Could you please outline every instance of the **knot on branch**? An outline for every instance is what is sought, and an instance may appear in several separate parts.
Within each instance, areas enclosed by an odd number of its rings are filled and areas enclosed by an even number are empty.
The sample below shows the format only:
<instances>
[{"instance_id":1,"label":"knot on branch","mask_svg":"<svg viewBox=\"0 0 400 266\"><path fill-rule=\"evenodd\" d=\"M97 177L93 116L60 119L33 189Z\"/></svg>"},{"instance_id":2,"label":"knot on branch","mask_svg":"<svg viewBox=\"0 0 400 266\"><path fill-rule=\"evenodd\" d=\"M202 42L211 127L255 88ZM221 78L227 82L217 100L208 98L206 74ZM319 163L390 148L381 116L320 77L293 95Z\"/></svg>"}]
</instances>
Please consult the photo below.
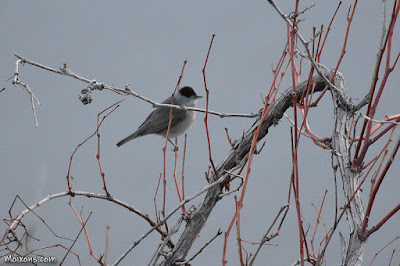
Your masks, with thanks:
<instances>
[{"instance_id":1,"label":"knot on branch","mask_svg":"<svg viewBox=\"0 0 400 266\"><path fill-rule=\"evenodd\" d=\"M100 90L100 91L104 89L105 88L105 84L103 83L98 83L95 81L94 81L89 84L89 88L92 90Z\"/></svg>"},{"instance_id":2,"label":"knot on branch","mask_svg":"<svg viewBox=\"0 0 400 266\"><path fill-rule=\"evenodd\" d=\"M79 100L85 105L91 103L93 99L93 97L92 97L90 89L86 88L82 89L80 94L78 96Z\"/></svg>"},{"instance_id":3,"label":"knot on branch","mask_svg":"<svg viewBox=\"0 0 400 266\"><path fill-rule=\"evenodd\" d=\"M65 63L64 63L62 67L60 67L61 72L66 75L71 75L72 71L70 70L68 65Z\"/></svg>"},{"instance_id":4,"label":"knot on branch","mask_svg":"<svg viewBox=\"0 0 400 266\"><path fill-rule=\"evenodd\" d=\"M99 83L95 80L92 80L87 87L81 90L81 92L78 96L79 100L85 105L91 103L93 100L91 93L94 90L102 90L105 88L105 84L103 83Z\"/></svg>"}]
</instances>

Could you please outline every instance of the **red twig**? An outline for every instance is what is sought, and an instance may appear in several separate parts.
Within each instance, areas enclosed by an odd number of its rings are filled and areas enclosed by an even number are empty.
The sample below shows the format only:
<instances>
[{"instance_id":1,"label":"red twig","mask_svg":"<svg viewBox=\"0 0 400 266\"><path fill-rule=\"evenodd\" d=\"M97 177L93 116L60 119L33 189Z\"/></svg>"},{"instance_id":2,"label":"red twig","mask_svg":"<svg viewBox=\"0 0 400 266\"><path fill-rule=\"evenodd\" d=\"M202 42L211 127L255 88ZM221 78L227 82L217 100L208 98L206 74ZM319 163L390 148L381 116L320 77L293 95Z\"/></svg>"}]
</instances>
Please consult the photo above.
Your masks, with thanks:
<instances>
[{"instance_id":1,"label":"red twig","mask_svg":"<svg viewBox=\"0 0 400 266\"><path fill-rule=\"evenodd\" d=\"M390 66L391 48L393 34L394 28L397 18L399 12L400 4L400 0L394 2L391 20L389 24L388 30L383 47L382 46L378 56L378 60L375 68L375 72L373 80L370 91L370 95L367 112L367 116L374 119L375 112L385 86L389 76L393 69L395 65ZM362 141L358 142L355 153L353 163L353 168L357 167L361 167L368 149L371 144L370 141L371 131L372 125L372 121L365 120L360 135L363 136L365 131L365 139L363 142L362 150L361 145ZM385 49L386 51L386 62L385 71L378 91L374 99L374 95L375 90L378 79L379 71L383 56ZM373 98L375 103L372 103ZM397 56L395 63L397 63ZM360 148L361 152L359 154Z\"/></svg>"},{"instance_id":2,"label":"red twig","mask_svg":"<svg viewBox=\"0 0 400 266\"><path fill-rule=\"evenodd\" d=\"M311 241L311 247L313 252L313 256L316 257L317 257L314 250L314 243L313 245L315 237L318 227L319 223L320 223L320 219L321 213L325 199L327 193L327 189L324 194L324 195L319 211L318 209L318 214L315 227L314 230L314 231Z\"/></svg>"},{"instance_id":3,"label":"red twig","mask_svg":"<svg viewBox=\"0 0 400 266\"><path fill-rule=\"evenodd\" d=\"M162 214L164 218L165 216L166 196L166 182L167 184L166 177L166 148L168 143L170 130L171 125L172 121L172 115L173 109L171 108L170 110L169 121L165 142L163 149L162 148L163 154L163 203ZM188 60L185 60L182 67L180 75L173 93L172 92L171 100L172 98L171 104L173 104L173 97L180 85L180 84L187 61ZM166 230L168 233L168 227L167 223L165 223Z\"/></svg>"},{"instance_id":4,"label":"red twig","mask_svg":"<svg viewBox=\"0 0 400 266\"><path fill-rule=\"evenodd\" d=\"M343 44L341 53L338 61L334 71L331 78L330 82L333 82L335 76L343 58L346 52L346 49L348 37L350 31L350 27L353 19L354 14L357 4L358 0L355 0L350 16L348 18L347 27ZM316 106L325 93L329 87L327 84L324 89L319 96L315 102L310 105L312 106Z\"/></svg>"},{"instance_id":5,"label":"red twig","mask_svg":"<svg viewBox=\"0 0 400 266\"><path fill-rule=\"evenodd\" d=\"M369 265L371 266L374 261L379 254L380 253L387 247L400 238L400 236L395 237L392 241L391 241L388 243L376 253L375 254L375 255L371 261Z\"/></svg>"},{"instance_id":6,"label":"red twig","mask_svg":"<svg viewBox=\"0 0 400 266\"><path fill-rule=\"evenodd\" d=\"M160 173L160 174L157 185L155 193L153 200L154 201L155 211L156 221L159 222L160 220L158 213L156 200L157 196L160 183L162 177L162 173Z\"/></svg>"},{"instance_id":7,"label":"red twig","mask_svg":"<svg viewBox=\"0 0 400 266\"><path fill-rule=\"evenodd\" d=\"M389 116L389 117L387 116L374 127L371 130L371 136L380 128L387 122L389 122L393 120L396 120L393 122L397 123L400 122L400 114L396 114L398 115ZM392 124L385 129L384 128L384 133L381 132L378 136L371 140L373 142L374 142L382 136L389 130L397 124L392 123ZM359 141L361 139L361 135L355 139L355 141ZM365 135L362 139L364 140L365 139Z\"/></svg>"},{"instance_id":8,"label":"red twig","mask_svg":"<svg viewBox=\"0 0 400 266\"><path fill-rule=\"evenodd\" d=\"M366 230L371 212L372 206L375 200L377 192L378 192L381 184L382 184L383 180L387 173L395 157L400 145L400 137L399 137L391 155L384 168L378 179L376 184L372 190L369 199L364 218L362 226L360 230L360 234L363 236L367 237L371 234L377 230L392 216L400 209L400 204L395 208L386 216L375 226L369 230L367 232Z\"/></svg>"},{"instance_id":9,"label":"red twig","mask_svg":"<svg viewBox=\"0 0 400 266\"><path fill-rule=\"evenodd\" d=\"M293 25L292 30L289 31L289 26L287 26L287 35L288 51L291 63L291 67L293 95L293 100L294 126L295 134L292 134L292 145L294 149L292 151L292 161L294 178L293 183L296 210L297 214L298 225L299 231L299 242L300 260L301 266L305 265L304 264L304 251L305 237L303 228L302 223L302 219L300 202L299 195L299 179L297 150L298 146L298 136L297 132L298 128L297 107L297 102L296 85L298 78L298 74L295 63L294 59L295 47L295 40L296 36L297 26L296 16L294 16L293 21ZM296 0L296 5L294 13L297 14L298 10L298 5L299 1Z\"/></svg>"},{"instance_id":10,"label":"red twig","mask_svg":"<svg viewBox=\"0 0 400 266\"><path fill-rule=\"evenodd\" d=\"M239 257L240 263L241 265L245 265L243 260L242 247L241 241L240 224L240 208L238 204L237 198L236 196L234 197L236 209L236 219L237 237L237 245Z\"/></svg>"},{"instance_id":11,"label":"red twig","mask_svg":"<svg viewBox=\"0 0 400 266\"><path fill-rule=\"evenodd\" d=\"M69 203L68 203L79 221L79 222L83 228L87 241L90 253L90 254L95 260L99 262L99 260L95 254L94 254L91 243L88 233L86 229L86 226L79 214L77 212L72 203L72 197L70 197L70 199ZM89 215L90 216L92 212L90 212Z\"/></svg>"},{"instance_id":12,"label":"red twig","mask_svg":"<svg viewBox=\"0 0 400 266\"><path fill-rule=\"evenodd\" d=\"M92 134L88 137L76 147L72 154L71 153L69 164L68 171L66 176L68 188L68 192L71 193L72 191L72 184L70 181L70 174L72 162L74 156L78 149L87 141L95 135L98 134L98 141L100 137L99 133L99 129L101 126L104 120L114 111L119 107L119 103L120 103L125 100L123 99L108 107L101 112L97 115L97 125L96 129L93 134ZM101 176L102 176L104 188L107 194L108 195L109 195L105 184L104 174L101 167L99 151L99 146L100 144L98 143L98 153L96 156L97 159L99 164ZM99 117L100 115L114 106L115 106L108 114L104 115L101 121L99 123Z\"/></svg>"},{"instance_id":13,"label":"red twig","mask_svg":"<svg viewBox=\"0 0 400 266\"><path fill-rule=\"evenodd\" d=\"M183 200L185 198L184 181L184 172L185 166L186 150L187 138L187 134L185 134L184 146L182 162L182 171L181 180L182 192L182 196ZM183 208L184 210L184 205Z\"/></svg>"},{"instance_id":14,"label":"red twig","mask_svg":"<svg viewBox=\"0 0 400 266\"><path fill-rule=\"evenodd\" d=\"M100 160L100 134L99 129L101 124L104 120L106 118L114 111L119 107L119 103L123 101L124 101L124 99L120 101L109 107L101 112L97 115L97 127L96 132L98 143L98 151L96 155L96 158L98 162L100 174L102 178L103 184L103 188L108 196L109 195L110 195L107 189L105 179L105 174L104 174ZM113 107L114 106L115 106L109 113L104 116L103 117L100 122L100 115L107 110Z\"/></svg>"},{"instance_id":15,"label":"red twig","mask_svg":"<svg viewBox=\"0 0 400 266\"><path fill-rule=\"evenodd\" d=\"M178 149L175 149L175 155L174 172L173 177L175 182L177 193L179 200L180 203L181 201L182 203L183 199L180 192L177 177L177 172L178 154ZM189 215L184 206L182 206L182 210L185 215ZM178 145L177 138L175 138L175 143L176 147ZM185 136L186 138L186 133ZM183 187L183 182L182 185ZM186 146L186 143L185 144Z\"/></svg>"},{"instance_id":16,"label":"red twig","mask_svg":"<svg viewBox=\"0 0 400 266\"><path fill-rule=\"evenodd\" d=\"M228 128L225 128L226 135L229 143L231 146L232 148L233 146L233 144L230 137L228 132Z\"/></svg>"},{"instance_id":17,"label":"red twig","mask_svg":"<svg viewBox=\"0 0 400 266\"><path fill-rule=\"evenodd\" d=\"M286 51L284 51L279 61L277 68L273 70L274 78L272 83L268 94L265 98L264 105L261 116L259 124L255 133L254 133L249 153L246 162L247 163L246 174L244 178L241 194L238 202L239 212L242 207L245 193L251 169L251 165L254 154L255 147L257 142L261 127L262 123L270 108L272 103L275 101L275 97L277 93L279 86L277 88L275 85L276 80L279 73L282 67L284 62L284 58L286 57ZM229 239L230 232L237 217L236 212L232 218L231 222L227 231L224 235L225 236L222 263L223 266L225 266L227 262L226 257L227 243L228 237ZM271 105L269 102L271 98ZM241 172L244 167L239 171Z\"/></svg>"},{"instance_id":18,"label":"red twig","mask_svg":"<svg viewBox=\"0 0 400 266\"><path fill-rule=\"evenodd\" d=\"M320 49L318 53L317 51L318 57L318 62L320 62L320 56L324 47L325 43L331 28L331 26L336 15L342 3L341 1L340 1L336 10L334 13L334 14L327 29L325 36Z\"/></svg>"},{"instance_id":19,"label":"red twig","mask_svg":"<svg viewBox=\"0 0 400 266\"><path fill-rule=\"evenodd\" d=\"M206 111L205 115L204 120L206 131L208 147L209 155L209 160L211 164L213 170L217 180L218 178L219 180L218 174L217 172L212 158L211 145L209 134L208 123L208 116L209 96L209 91L207 87L206 77L205 72L208 60L212 46L214 38L215 38L215 34L213 34L210 43L206 58L204 64L202 71L203 76L203 80L206 94Z\"/></svg>"}]
</instances>

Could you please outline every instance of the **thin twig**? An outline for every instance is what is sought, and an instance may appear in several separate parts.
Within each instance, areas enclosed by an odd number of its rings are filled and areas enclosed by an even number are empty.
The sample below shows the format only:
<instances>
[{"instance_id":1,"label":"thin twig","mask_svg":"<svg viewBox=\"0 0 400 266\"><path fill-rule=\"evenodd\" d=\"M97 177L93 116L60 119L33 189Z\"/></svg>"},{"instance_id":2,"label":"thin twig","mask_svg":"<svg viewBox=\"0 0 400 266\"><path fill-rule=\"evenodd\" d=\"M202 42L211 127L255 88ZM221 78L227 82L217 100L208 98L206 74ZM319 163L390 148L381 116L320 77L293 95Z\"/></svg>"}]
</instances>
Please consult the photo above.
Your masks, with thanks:
<instances>
[{"instance_id":1,"label":"thin twig","mask_svg":"<svg viewBox=\"0 0 400 266\"><path fill-rule=\"evenodd\" d=\"M204 246L190 258L187 260L183 262L176 262L177 265L185 265L189 263L197 257L207 246L219 236L223 233L222 232L220 228L217 233L207 242L206 242Z\"/></svg>"},{"instance_id":2,"label":"thin twig","mask_svg":"<svg viewBox=\"0 0 400 266\"><path fill-rule=\"evenodd\" d=\"M254 254L251 258L248 265L250 266L253 265L255 259L265 242L269 241L271 238L268 236L273 227L277 221L282 212L289 207L289 204L286 204L281 207L274 220L264 235L257 248Z\"/></svg>"},{"instance_id":3,"label":"thin twig","mask_svg":"<svg viewBox=\"0 0 400 266\"><path fill-rule=\"evenodd\" d=\"M171 228L168 234L165 238L158 251L156 255L152 265L155 266L165 247L168 242L173 234L174 234L178 231L183 220L183 216L180 216L179 218Z\"/></svg>"}]
</instances>

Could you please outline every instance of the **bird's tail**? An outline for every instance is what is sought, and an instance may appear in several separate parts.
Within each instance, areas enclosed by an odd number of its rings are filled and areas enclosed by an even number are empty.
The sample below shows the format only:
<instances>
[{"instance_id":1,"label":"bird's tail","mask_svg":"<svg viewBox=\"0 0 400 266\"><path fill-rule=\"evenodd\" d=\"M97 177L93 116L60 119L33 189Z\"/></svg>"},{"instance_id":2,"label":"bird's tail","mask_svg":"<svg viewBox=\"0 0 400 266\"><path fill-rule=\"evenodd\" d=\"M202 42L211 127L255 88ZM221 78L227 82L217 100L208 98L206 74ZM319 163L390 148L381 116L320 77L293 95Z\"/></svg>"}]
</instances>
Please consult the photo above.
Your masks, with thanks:
<instances>
[{"instance_id":1,"label":"bird's tail","mask_svg":"<svg viewBox=\"0 0 400 266\"><path fill-rule=\"evenodd\" d=\"M139 136L140 135L136 132L134 132L134 133L123 139L116 144L119 147L126 143L127 142Z\"/></svg>"}]
</instances>

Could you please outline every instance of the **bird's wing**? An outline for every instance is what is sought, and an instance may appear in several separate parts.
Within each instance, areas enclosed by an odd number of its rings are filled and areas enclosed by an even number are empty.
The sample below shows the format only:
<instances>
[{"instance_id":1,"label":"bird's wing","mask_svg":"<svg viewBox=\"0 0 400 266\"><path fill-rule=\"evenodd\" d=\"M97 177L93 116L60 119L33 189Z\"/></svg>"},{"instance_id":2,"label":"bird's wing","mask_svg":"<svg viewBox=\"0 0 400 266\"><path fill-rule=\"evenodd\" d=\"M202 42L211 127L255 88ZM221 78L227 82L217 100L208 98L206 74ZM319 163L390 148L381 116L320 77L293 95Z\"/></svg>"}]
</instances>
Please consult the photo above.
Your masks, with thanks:
<instances>
[{"instance_id":1,"label":"bird's wing","mask_svg":"<svg viewBox=\"0 0 400 266\"><path fill-rule=\"evenodd\" d=\"M170 116L170 112L171 108L165 107L158 107L151 113L149 115L143 123L139 127L137 131L137 136L139 136L146 132L146 134L158 133L164 131L168 126ZM186 118L186 111L177 109L172 109L172 116L171 127L179 123ZM161 103L165 104L171 104L171 99L169 98Z\"/></svg>"}]
</instances>

